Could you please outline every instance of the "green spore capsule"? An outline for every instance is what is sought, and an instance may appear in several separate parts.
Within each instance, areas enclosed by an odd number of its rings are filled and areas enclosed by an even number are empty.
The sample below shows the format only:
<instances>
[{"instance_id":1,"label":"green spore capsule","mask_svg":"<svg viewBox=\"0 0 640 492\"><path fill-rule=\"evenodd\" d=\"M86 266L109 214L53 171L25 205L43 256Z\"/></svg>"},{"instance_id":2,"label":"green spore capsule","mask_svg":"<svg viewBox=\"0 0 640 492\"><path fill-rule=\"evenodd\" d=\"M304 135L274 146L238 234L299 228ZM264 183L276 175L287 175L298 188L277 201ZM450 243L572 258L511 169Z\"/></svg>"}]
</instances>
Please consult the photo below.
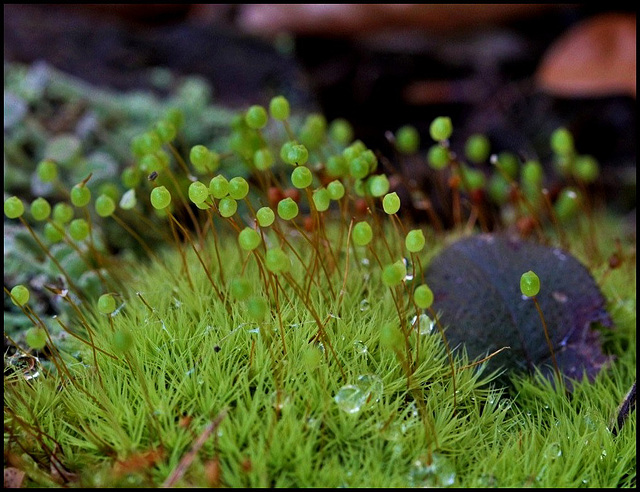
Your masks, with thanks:
<instances>
[{"instance_id":1,"label":"green spore capsule","mask_svg":"<svg viewBox=\"0 0 640 492\"><path fill-rule=\"evenodd\" d=\"M361 246L365 246L370 243L373 238L373 231L369 223L363 221L355 224L353 228L352 235L353 241L355 245Z\"/></svg>"},{"instance_id":2,"label":"green spore capsule","mask_svg":"<svg viewBox=\"0 0 640 492\"><path fill-rule=\"evenodd\" d=\"M185 122L185 118L184 114L180 109L176 108L170 108L167 112L165 118L167 121L172 123L175 127L178 130L184 126Z\"/></svg>"},{"instance_id":3,"label":"green spore capsule","mask_svg":"<svg viewBox=\"0 0 640 492\"><path fill-rule=\"evenodd\" d=\"M434 119L430 125L429 132L432 139L436 141L443 141L449 139L452 133L453 129L451 118L442 116Z\"/></svg>"},{"instance_id":4,"label":"green spore capsule","mask_svg":"<svg viewBox=\"0 0 640 492\"><path fill-rule=\"evenodd\" d=\"M254 296L247 300L247 313L249 317L253 320L257 322L263 321L268 311L268 304L266 300L262 297Z\"/></svg>"},{"instance_id":5,"label":"green spore capsule","mask_svg":"<svg viewBox=\"0 0 640 492\"><path fill-rule=\"evenodd\" d=\"M252 292L251 283L247 279L243 278L235 278L230 281L230 293L235 300L242 301L248 299Z\"/></svg>"},{"instance_id":6,"label":"green spore capsule","mask_svg":"<svg viewBox=\"0 0 640 492\"><path fill-rule=\"evenodd\" d=\"M360 158L365 160L369 167L368 170L369 173L372 173L376 171L378 166L378 159L375 153L369 149L364 150L359 157Z\"/></svg>"},{"instance_id":7,"label":"green spore capsule","mask_svg":"<svg viewBox=\"0 0 640 492\"><path fill-rule=\"evenodd\" d=\"M37 167L36 172L40 180L44 183L53 182L57 178L58 174L57 164L53 160L49 159L45 159L39 163Z\"/></svg>"},{"instance_id":8,"label":"green spore capsule","mask_svg":"<svg viewBox=\"0 0 640 492\"><path fill-rule=\"evenodd\" d=\"M366 148L365 144L361 140L357 140L343 150L342 155L347 163L359 156Z\"/></svg>"},{"instance_id":9,"label":"green spore capsule","mask_svg":"<svg viewBox=\"0 0 640 492\"><path fill-rule=\"evenodd\" d=\"M132 348L134 340L132 334L127 330L120 329L115 332L113 336L113 347L115 352L124 353L128 351Z\"/></svg>"},{"instance_id":10,"label":"green spore capsule","mask_svg":"<svg viewBox=\"0 0 640 492\"><path fill-rule=\"evenodd\" d=\"M353 184L353 191L354 189L356 195L360 197L362 197L366 196L368 192L368 188L365 186L365 182L361 179L356 179Z\"/></svg>"},{"instance_id":11,"label":"green spore capsule","mask_svg":"<svg viewBox=\"0 0 640 492\"><path fill-rule=\"evenodd\" d=\"M400 260L396 262L388 265L384 267L382 274L382 281L386 286L391 287L398 285L403 281L407 274L406 267L403 261Z\"/></svg>"},{"instance_id":12,"label":"green spore capsule","mask_svg":"<svg viewBox=\"0 0 640 492\"><path fill-rule=\"evenodd\" d=\"M64 233L59 229L62 229L62 225L57 225L57 226L50 222L45 224L43 232L46 239L51 243L56 243L61 242L64 238Z\"/></svg>"},{"instance_id":13,"label":"green spore capsule","mask_svg":"<svg viewBox=\"0 0 640 492\"><path fill-rule=\"evenodd\" d=\"M389 193L384 196L383 201L383 209L388 215L392 215L398 212L401 204L400 199L396 192L392 192L394 193Z\"/></svg>"},{"instance_id":14,"label":"green spore capsule","mask_svg":"<svg viewBox=\"0 0 640 492\"><path fill-rule=\"evenodd\" d=\"M291 220L298 216L299 210L297 203L290 197L287 197L279 202L277 208L278 215L284 220Z\"/></svg>"},{"instance_id":15,"label":"green spore capsule","mask_svg":"<svg viewBox=\"0 0 640 492\"><path fill-rule=\"evenodd\" d=\"M519 169L519 161L517 156L511 152L507 151L503 151L498 154L497 157L491 159L492 163L504 173L509 179L514 180L518 179Z\"/></svg>"},{"instance_id":16,"label":"green spore capsule","mask_svg":"<svg viewBox=\"0 0 640 492\"><path fill-rule=\"evenodd\" d=\"M106 182L101 185L99 189L99 195L106 195L110 197L114 202L118 201L120 194L119 188L115 183L111 182Z\"/></svg>"},{"instance_id":17,"label":"green spore capsule","mask_svg":"<svg viewBox=\"0 0 640 492\"><path fill-rule=\"evenodd\" d=\"M203 183L199 181L195 181L189 185L188 192L189 199L195 204L201 204L208 198L209 194L209 188Z\"/></svg>"},{"instance_id":18,"label":"green spore capsule","mask_svg":"<svg viewBox=\"0 0 640 492\"><path fill-rule=\"evenodd\" d=\"M405 125L398 129L395 135L395 144L398 151L408 155L414 154L418 151L420 144L420 139L419 134L415 127L411 125Z\"/></svg>"},{"instance_id":19,"label":"green spore capsule","mask_svg":"<svg viewBox=\"0 0 640 492\"><path fill-rule=\"evenodd\" d=\"M142 178L142 174L138 168L134 166L131 166L124 169L121 174L121 182L125 188L132 189L136 187L140 184Z\"/></svg>"},{"instance_id":20,"label":"green spore capsule","mask_svg":"<svg viewBox=\"0 0 640 492\"><path fill-rule=\"evenodd\" d=\"M116 205L113 199L109 195L103 194L96 199L95 206L96 213L101 217L108 217L112 215L116 209Z\"/></svg>"},{"instance_id":21,"label":"green spore capsule","mask_svg":"<svg viewBox=\"0 0 640 492\"><path fill-rule=\"evenodd\" d=\"M196 145L191 148L190 155L190 161L198 173L202 174L215 171L219 166L220 158L218 154L210 150L203 145Z\"/></svg>"},{"instance_id":22,"label":"green spore capsule","mask_svg":"<svg viewBox=\"0 0 640 492\"><path fill-rule=\"evenodd\" d=\"M333 120L329 126L329 135L332 140L341 145L348 145L352 141L354 134L353 128L347 120L343 118L338 118Z\"/></svg>"},{"instance_id":23,"label":"green spore capsule","mask_svg":"<svg viewBox=\"0 0 640 492\"><path fill-rule=\"evenodd\" d=\"M53 206L52 215L54 221L60 224L67 224L73 219L74 215L74 211L73 207L68 204L64 202L60 202Z\"/></svg>"},{"instance_id":24,"label":"green spore capsule","mask_svg":"<svg viewBox=\"0 0 640 492\"><path fill-rule=\"evenodd\" d=\"M272 225L275 219L275 214L273 210L268 206L264 206L259 209L256 213L256 218L260 227L268 227Z\"/></svg>"},{"instance_id":25,"label":"green spore capsule","mask_svg":"<svg viewBox=\"0 0 640 492\"><path fill-rule=\"evenodd\" d=\"M269 106L269 112L274 119L281 121L285 120L289 117L290 113L290 105L288 100L284 96L280 95L271 99Z\"/></svg>"},{"instance_id":26,"label":"green spore capsule","mask_svg":"<svg viewBox=\"0 0 640 492\"><path fill-rule=\"evenodd\" d=\"M293 144L289 149L287 155L287 162L291 164L300 166L305 164L308 159L308 151L305 145L299 144Z\"/></svg>"},{"instance_id":27,"label":"green spore capsule","mask_svg":"<svg viewBox=\"0 0 640 492\"><path fill-rule=\"evenodd\" d=\"M314 191L312 197L315 207L318 212L324 212L329 208L331 199L329 193L326 188L320 188Z\"/></svg>"},{"instance_id":28,"label":"green spore capsule","mask_svg":"<svg viewBox=\"0 0 640 492\"><path fill-rule=\"evenodd\" d=\"M378 175L374 176L371 176L368 181L368 188L372 196L377 197L383 196L388 193L390 188L390 184L388 179L386 175Z\"/></svg>"},{"instance_id":29,"label":"green spore capsule","mask_svg":"<svg viewBox=\"0 0 640 492\"><path fill-rule=\"evenodd\" d=\"M241 248L247 251L251 251L255 249L260 245L261 241L261 237L259 233L255 230L246 226L239 234L238 237L238 242Z\"/></svg>"},{"instance_id":30,"label":"green spore capsule","mask_svg":"<svg viewBox=\"0 0 640 492\"><path fill-rule=\"evenodd\" d=\"M580 208L580 193L575 189L570 187L568 188L564 188L559 194L554 205L554 210L559 220L564 221L568 220L576 216Z\"/></svg>"},{"instance_id":31,"label":"green spore capsule","mask_svg":"<svg viewBox=\"0 0 640 492\"><path fill-rule=\"evenodd\" d=\"M362 179L366 177L369 173L369 165L367 161L362 157L360 156L353 159L349 162L349 172L351 176L357 179Z\"/></svg>"},{"instance_id":32,"label":"green spore capsule","mask_svg":"<svg viewBox=\"0 0 640 492\"><path fill-rule=\"evenodd\" d=\"M73 186L70 193L70 199L72 204L77 207L84 207L90 202L91 198L91 192L82 182Z\"/></svg>"},{"instance_id":33,"label":"green spore capsule","mask_svg":"<svg viewBox=\"0 0 640 492\"><path fill-rule=\"evenodd\" d=\"M331 199L336 201L341 199L345 193L345 189L343 183L338 180L334 180L327 185L327 190L329 194Z\"/></svg>"},{"instance_id":34,"label":"green spore capsule","mask_svg":"<svg viewBox=\"0 0 640 492\"><path fill-rule=\"evenodd\" d=\"M160 172L163 168L163 164L160 158L157 154L147 154L142 157L139 163L140 168L144 173L149 174L153 172Z\"/></svg>"},{"instance_id":35,"label":"green spore capsule","mask_svg":"<svg viewBox=\"0 0 640 492\"><path fill-rule=\"evenodd\" d=\"M283 162L291 165L295 165L295 162L289 159L289 154L292 149L298 142L291 140L286 142L281 146L280 151L280 157Z\"/></svg>"},{"instance_id":36,"label":"green spore capsule","mask_svg":"<svg viewBox=\"0 0 640 492\"><path fill-rule=\"evenodd\" d=\"M291 175L291 181L294 186L299 189L304 189L311 185L313 178L312 173L310 169L304 166L297 166L293 171Z\"/></svg>"},{"instance_id":37,"label":"green spore capsule","mask_svg":"<svg viewBox=\"0 0 640 492\"><path fill-rule=\"evenodd\" d=\"M69 235L76 241L81 241L85 239L89 235L90 229L88 222L84 219L73 219L69 225Z\"/></svg>"},{"instance_id":38,"label":"green spore capsule","mask_svg":"<svg viewBox=\"0 0 640 492\"><path fill-rule=\"evenodd\" d=\"M104 294L99 297L97 304L98 311L103 314L111 314L116 308L116 301L113 295L109 294Z\"/></svg>"},{"instance_id":39,"label":"green spore capsule","mask_svg":"<svg viewBox=\"0 0 640 492\"><path fill-rule=\"evenodd\" d=\"M194 146L190 149L189 158L191 163L196 169L200 168L204 168L208 160L209 150L203 145L198 144Z\"/></svg>"},{"instance_id":40,"label":"green spore capsule","mask_svg":"<svg viewBox=\"0 0 640 492\"><path fill-rule=\"evenodd\" d=\"M229 183L225 177L221 175L218 175L210 180L209 187L210 194L216 199L221 199L227 196L229 192Z\"/></svg>"},{"instance_id":41,"label":"green spore capsule","mask_svg":"<svg viewBox=\"0 0 640 492\"><path fill-rule=\"evenodd\" d=\"M523 165L521 173L522 186L529 190L539 190L542 186L544 175L543 169L541 165L538 161L529 160Z\"/></svg>"},{"instance_id":42,"label":"green spore capsule","mask_svg":"<svg viewBox=\"0 0 640 492\"><path fill-rule=\"evenodd\" d=\"M342 177L347 173L349 169L346 161L344 157L339 155L331 155L327 160L325 165L325 169L327 173L330 177Z\"/></svg>"},{"instance_id":43,"label":"green spore capsule","mask_svg":"<svg viewBox=\"0 0 640 492\"><path fill-rule=\"evenodd\" d=\"M154 131L148 131L141 135L139 146L140 150L147 154L151 154L161 149L162 142L158 134Z\"/></svg>"},{"instance_id":44,"label":"green spore capsule","mask_svg":"<svg viewBox=\"0 0 640 492\"><path fill-rule=\"evenodd\" d=\"M265 258L265 264L268 270L276 274L285 273L289 271L291 267L291 261L288 255L287 255L280 247L268 249Z\"/></svg>"},{"instance_id":45,"label":"green spore capsule","mask_svg":"<svg viewBox=\"0 0 640 492\"><path fill-rule=\"evenodd\" d=\"M587 155L581 155L576 157L573 168L573 172L576 179L580 180L586 183L592 183L599 177L599 166L597 160L593 156Z\"/></svg>"},{"instance_id":46,"label":"green spore capsule","mask_svg":"<svg viewBox=\"0 0 640 492\"><path fill-rule=\"evenodd\" d=\"M476 164L486 162L490 154L490 143L487 137L482 134L473 134L468 137L465 144L464 152L467 159Z\"/></svg>"},{"instance_id":47,"label":"green spore capsule","mask_svg":"<svg viewBox=\"0 0 640 492\"><path fill-rule=\"evenodd\" d=\"M11 290L12 303L18 306L23 306L29 301L30 295L29 289L25 286L21 284L14 286Z\"/></svg>"},{"instance_id":48,"label":"green spore capsule","mask_svg":"<svg viewBox=\"0 0 640 492\"><path fill-rule=\"evenodd\" d=\"M150 198L151 204L155 209L160 210L167 208L171 202L171 195L168 189L164 186L160 186L155 188L151 191Z\"/></svg>"},{"instance_id":49,"label":"green spore capsule","mask_svg":"<svg viewBox=\"0 0 640 492\"><path fill-rule=\"evenodd\" d=\"M449 163L449 149L439 144L435 144L430 147L427 154L427 159L428 163L433 169L437 170L441 170L447 167Z\"/></svg>"},{"instance_id":50,"label":"green spore capsule","mask_svg":"<svg viewBox=\"0 0 640 492\"><path fill-rule=\"evenodd\" d=\"M229 197L225 197L219 200L218 207L219 212L222 217L228 218L232 216L236 213L238 207L235 199Z\"/></svg>"},{"instance_id":51,"label":"green spore capsule","mask_svg":"<svg viewBox=\"0 0 640 492\"><path fill-rule=\"evenodd\" d=\"M46 345L47 339L47 335L45 330L39 327L33 327L26 331L25 341L29 347L35 350L42 350Z\"/></svg>"},{"instance_id":52,"label":"green spore capsule","mask_svg":"<svg viewBox=\"0 0 640 492\"><path fill-rule=\"evenodd\" d=\"M17 196L13 196L4 201L4 213L9 219L13 219L21 217L24 213L24 204Z\"/></svg>"},{"instance_id":53,"label":"green spore capsule","mask_svg":"<svg viewBox=\"0 0 640 492\"><path fill-rule=\"evenodd\" d=\"M462 166L461 171L464 175L464 182L467 186L469 191L483 189L486 184L486 178L483 172L478 169L470 168Z\"/></svg>"},{"instance_id":54,"label":"green spore capsule","mask_svg":"<svg viewBox=\"0 0 640 492\"><path fill-rule=\"evenodd\" d=\"M489 181L488 186L488 194L493 202L499 205L506 203L509 198L509 194L511 186L507 179L499 173L497 173L492 175Z\"/></svg>"},{"instance_id":55,"label":"green spore capsule","mask_svg":"<svg viewBox=\"0 0 640 492\"><path fill-rule=\"evenodd\" d=\"M245 115L245 121L248 126L253 129L260 129L267 125L268 120L268 116L267 112L265 108L259 105L252 105L247 111Z\"/></svg>"},{"instance_id":56,"label":"green spore capsule","mask_svg":"<svg viewBox=\"0 0 640 492\"><path fill-rule=\"evenodd\" d=\"M430 307L434 300L434 295L432 291L428 285L422 284L417 287L414 292L414 301L418 307L422 309L426 309Z\"/></svg>"},{"instance_id":57,"label":"green spore capsule","mask_svg":"<svg viewBox=\"0 0 640 492\"><path fill-rule=\"evenodd\" d=\"M541 286L539 277L532 271L530 270L522 275L520 281L520 287L522 294L528 297L532 297L536 296L539 292Z\"/></svg>"},{"instance_id":58,"label":"green spore capsule","mask_svg":"<svg viewBox=\"0 0 640 492\"><path fill-rule=\"evenodd\" d=\"M313 150L319 148L326 136L326 121L323 115L319 114L310 114L307 118L299 134L301 143L302 143L309 149Z\"/></svg>"},{"instance_id":59,"label":"green spore capsule","mask_svg":"<svg viewBox=\"0 0 640 492\"><path fill-rule=\"evenodd\" d=\"M415 253L420 252L424 248L425 244L425 238L422 230L416 229L408 232L406 237L405 242L406 249L410 252Z\"/></svg>"},{"instance_id":60,"label":"green spore capsule","mask_svg":"<svg viewBox=\"0 0 640 492\"><path fill-rule=\"evenodd\" d=\"M162 143L168 143L172 141L176 137L177 131L176 126L171 122L166 120L162 120L157 122L155 126L155 130L160 139Z\"/></svg>"},{"instance_id":61,"label":"green spore capsule","mask_svg":"<svg viewBox=\"0 0 640 492\"><path fill-rule=\"evenodd\" d=\"M551 134L550 141L550 145L553 152L558 155L563 156L568 156L574 153L574 141L572 135L566 128L562 127L557 129Z\"/></svg>"},{"instance_id":62,"label":"green spore capsule","mask_svg":"<svg viewBox=\"0 0 640 492\"><path fill-rule=\"evenodd\" d=\"M51 207L47 200L41 197L38 197L31 203L30 207L30 211L32 216L35 220L40 221L46 220L49 216L51 212Z\"/></svg>"},{"instance_id":63,"label":"green spore capsule","mask_svg":"<svg viewBox=\"0 0 640 492\"><path fill-rule=\"evenodd\" d=\"M255 166L258 170L266 171L272 167L275 161L273 156L270 150L266 148L261 148L254 153L253 162Z\"/></svg>"},{"instance_id":64,"label":"green spore capsule","mask_svg":"<svg viewBox=\"0 0 640 492\"><path fill-rule=\"evenodd\" d=\"M245 178L241 177L233 177L229 182L229 196L235 200L240 200L246 197L249 191L249 185Z\"/></svg>"}]
</instances>

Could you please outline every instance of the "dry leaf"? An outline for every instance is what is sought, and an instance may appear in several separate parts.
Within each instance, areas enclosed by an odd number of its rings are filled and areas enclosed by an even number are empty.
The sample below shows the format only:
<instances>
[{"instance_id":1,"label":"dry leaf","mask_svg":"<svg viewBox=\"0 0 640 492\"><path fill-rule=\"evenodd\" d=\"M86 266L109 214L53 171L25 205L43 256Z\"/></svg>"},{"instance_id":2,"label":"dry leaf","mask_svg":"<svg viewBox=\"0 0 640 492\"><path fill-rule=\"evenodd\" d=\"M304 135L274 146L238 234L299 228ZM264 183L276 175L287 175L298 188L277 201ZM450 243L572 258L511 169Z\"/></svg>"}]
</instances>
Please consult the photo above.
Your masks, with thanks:
<instances>
[{"instance_id":1,"label":"dry leaf","mask_svg":"<svg viewBox=\"0 0 640 492\"><path fill-rule=\"evenodd\" d=\"M593 17L575 26L553 44L544 56L536 74L536 82L540 89L551 94L564 97L595 97L608 95L627 94L636 98L636 14L626 14L610 13Z\"/></svg>"},{"instance_id":2,"label":"dry leaf","mask_svg":"<svg viewBox=\"0 0 640 492\"><path fill-rule=\"evenodd\" d=\"M13 467L4 468L4 488L22 488L25 476L25 472L17 468Z\"/></svg>"}]
</instances>

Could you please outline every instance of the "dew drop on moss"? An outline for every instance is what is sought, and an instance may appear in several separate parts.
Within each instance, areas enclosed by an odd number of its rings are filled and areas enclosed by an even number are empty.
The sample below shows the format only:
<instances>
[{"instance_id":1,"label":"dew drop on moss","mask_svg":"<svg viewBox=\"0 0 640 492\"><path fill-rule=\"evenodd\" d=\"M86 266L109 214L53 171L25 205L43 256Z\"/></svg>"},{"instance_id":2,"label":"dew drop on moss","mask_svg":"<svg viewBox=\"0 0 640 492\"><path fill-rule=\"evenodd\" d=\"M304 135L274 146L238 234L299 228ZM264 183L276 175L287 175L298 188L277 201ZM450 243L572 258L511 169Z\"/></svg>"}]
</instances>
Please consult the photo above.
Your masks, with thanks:
<instances>
[{"instance_id":1,"label":"dew drop on moss","mask_svg":"<svg viewBox=\"0 0 640 492\"><path fill-rule=\"evenodd\" d=\"M422 315L412 317L411 324L412 328L417 331L421 335L426 335L430 334L434 332L435 323L430 317L425 314L420 314Z\"/></svg>"},{"instance_id":2,"label":"dew drop on moss","mask_svg":"<svg viewBox=\"0 0 640 492\"><path fill-rule=\"evenodd\" d=\"M430 457L426 456L422 456L413 462L409 475L409 482L411 486L418 487L447 487L452 485L455 481L456 472L450 461L444 456L438 453L432 453Z\"/></svg>"},{"instance_id":3,"label":"dew drop on moss","mask_svg":"<svg viewBox=\"0 0 640 492\"><path fill-rule=\"evenodd\" d=\"M357 385L344 385L337 393L334 397L334 400L341 410L349 414L355 414L359 412L367 401L367 394L361 390Z\"/></svg>"}]
</instances>

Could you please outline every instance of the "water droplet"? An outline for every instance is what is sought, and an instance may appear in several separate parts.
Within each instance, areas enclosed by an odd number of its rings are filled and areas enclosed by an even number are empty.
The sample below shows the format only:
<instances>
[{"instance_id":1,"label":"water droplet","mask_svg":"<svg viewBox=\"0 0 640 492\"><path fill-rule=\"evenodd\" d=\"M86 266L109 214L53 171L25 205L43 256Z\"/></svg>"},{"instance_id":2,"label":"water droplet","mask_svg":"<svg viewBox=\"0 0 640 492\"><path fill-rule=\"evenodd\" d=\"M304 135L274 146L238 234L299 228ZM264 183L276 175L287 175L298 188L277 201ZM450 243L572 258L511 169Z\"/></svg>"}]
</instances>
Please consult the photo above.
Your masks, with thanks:
<instances>
[{"instance_id":1,"label":"water droplet","mask_svg":"<svg viewBox=\"0 0 640 492\"><path fill-rule=\"evenodd\" d=\"M367 258L362 258L361 263L363 266L368 267L370 264L370 260Z\"/></svg>"},{"instance_id":2,"label":"water droplet","mask_svg":"<svg viewBox=\"0 0 640 492\"><path fill-rule=\"evenodd\" d=\"M552 297L558 302L563 304L567 302L568 298L568 296L567 295L563 293L558 291L554 291L553 293L552 291Z\"/></svg>"},{"instance_id":3,"label":"water droplet","mask_svg":"<svg viewBox=\"0 0 640 492\"><path fill-rule=\"evenodd\" d=\"M421 335L425 335L432 334L435 330L434 331L435 323L431 318L425 314L421 314L421 315L413 317L411 321L411 326Z\"/></svg>"},{"instance_id":4,"label":"water droplet","mask_svg":"<svg viewBox=\"0 0 640 492\"><path fill-rule=\"evenodd\" d=\"M360 340L356 340L354 343L354 348L357 353L364 354L368 353L368 347Z\"/></svg>"},{"instance_id":5,"label":"water droplet","mask_svg":"<svg viewBox=\"0 0 640 492\"><path fill-rule=\"evenodd\" d=\"M279 411L288 406L291 401L291 397L282 390L278 390L273 392L271 396L271 400L273 408Z\"/></svg>"},{"instance_id":6,"label":"water droplet","mask_svg":"<svg viewBox=\"0 0 640 492\"><path fill-rule=\"evenodd\" d=\"M372 374L367 374L363 375L360 375L357 379L356 385L367 395L367 401L379 401L382 396L383 390L383 383L380 377L376 375Z\"/></svg>"},{"instance_id":7,"label":"water droplet","mask_svg":"<svg viewBox=\"0 0 640 492\"><path fill-rule=\"evenodd\" d=\"M414 277L413 270L413 266L411 262L408 258L404 257L403 260L407 273L404 279L405 282L409 282L413 281Z\"/></svg>"},{"instance_id":8,"label":"water droplet","mask_svg":"<svg viewBox=\"0 0 640 492\"><path fill-rule=\"evenodd\" d=\"M403 447L402 444L395 444L392 449L392 454L395 456L399 456L401 455L403 451Z\"/></svg>"},{"instance_id":9,"label":"water droplet","mask_svg":"<svg viewBox=\"0 0 640 492\"><path fill-rule=\"evenodd\" d=\"M258 334L260 333L260 328L261 327L257 326L249 329L247 329L247 333Z\"/></svg>"},{"instance_id":10,"label":"water droplet","mask_svg":"<svg viewBox=\"0 0 640 492\"><path fill-rule=\"evenodd\" d=\"M367 311L370 307L368 299L363 299L360 303L360 311Z\"/></svg>"},{"instance_id":11,"label":"water droplet","mask_svg":"<svg viewBox=\"0 0 640 492\"><path fill-rule=\"evenodd\" d=\"M603 449L601 455L600 454L600 459L602 462L605 458L606 460L607 454L606 450Z\"/></svg>"},{"instance_id":12,"label":"water droplet","mask_svg":"<svg viewBox=\"0 0 640 492\"><path fill-rule=\"evenodd\" d=\"M416 460L412 465L409 475L409 482L411 486L418 487L445 487L453 485L456 473L454 467L446 457L438 453L434 453L429 457L422 457Z\"/></svg>"},{"instance_id":13,"label":"water droplet","mask_svg":"<svg viewBox=\"0 0 640 492\"><path fill-rule=\"evenodd\" d=\"M502 400L500 403L500 407L501 409L506 411L510 409L512 405L512 404L511 400L507 398L507 399Z\"/></svg>"},{"instance_id":14,"label":"water droplet","mask_svg":"<svg viewBox=\"0 0 640 492\"><path fill-rule=\"evenodd\" d=\"M562 451L560 445L560 444L553 442L555 443L551 443L547 449L544 454L545 458L552 460L554 460L558 458L562 455Z\"/></svg>"},{"instance_id":15,"label":"water droplet","mask_svg":"<svg viewBox=\"0 0 640 492\"><path fill-rule=\"evenodd\" d=\"M566 260L567 257L566 256L562 251L558 249L554 249L553 252L553 253L558 259L562 261Z\"/></svg>"},{"instance_id":16,"label":"water droplet","mask_svg":"<svg viewBox=\"0 0 640 492\"><path fill-rule=\"evenodd\" d=\"M486 488L488 487L495 488L499 485L497 479L494 475L484 474L479 477L479 485Z\"/></svg>"},{"instance_id":17,"label":"water droplet","mask_svg":"<svg viewBox=\"0 0 640 492\"><path fill-rule=\"evenodd\" d=\"M353 385L344 385L334 397L334 399L340 409L350 414L355 414L359 412L367 400L368 394L362 391L360 387Z\"/></svg>"}]
</instances>

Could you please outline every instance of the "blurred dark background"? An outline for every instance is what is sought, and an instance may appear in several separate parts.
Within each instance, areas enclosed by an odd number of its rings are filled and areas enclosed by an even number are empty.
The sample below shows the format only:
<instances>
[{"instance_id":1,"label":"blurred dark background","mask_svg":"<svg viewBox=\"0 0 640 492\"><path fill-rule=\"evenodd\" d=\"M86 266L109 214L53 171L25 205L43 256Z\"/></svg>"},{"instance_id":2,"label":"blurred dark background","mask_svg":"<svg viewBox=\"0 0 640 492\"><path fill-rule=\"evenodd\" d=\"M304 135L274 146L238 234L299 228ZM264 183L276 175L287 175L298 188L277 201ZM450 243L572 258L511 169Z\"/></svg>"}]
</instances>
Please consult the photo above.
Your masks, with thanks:
<instances>
[{"instance_id":1,"label":"blurred dark background","mask_svg":"<svg viewBox=\"0 0 640 492\"><path fill-rule=\"evenodd\" d=\"M635 8L610 2L605 5L517 5L432 6L356 5L231 5L155 4L137 5L4 5L4 60L31 63L41 60L90 83L119 90L142 89L159 91L150 81L150 68L160 66L179 74L201 74L213 85L215 103L240 109L256 103L266 104L271 96L284 93L300 111L321 110L329 120L343 116L353 123L358 139L387 155L394 154L384 134L410 122L421 132L423 150L429 146L428 127L434 116L449 115L455 126L451 146L460 149L469 134L481 131L489 136L493 151L511 150L526 158L548 159L548 135L560 125L572 130L579 153L594 155L609 171L602 176L603 186L615 194L622 188L631 188L633 194L617 204L623 209L635 208L636 112L635 97ZM574 31L578 50L567 40ZM628 38L633 29L632 47Z\"/></svg>"}]
</instances>

